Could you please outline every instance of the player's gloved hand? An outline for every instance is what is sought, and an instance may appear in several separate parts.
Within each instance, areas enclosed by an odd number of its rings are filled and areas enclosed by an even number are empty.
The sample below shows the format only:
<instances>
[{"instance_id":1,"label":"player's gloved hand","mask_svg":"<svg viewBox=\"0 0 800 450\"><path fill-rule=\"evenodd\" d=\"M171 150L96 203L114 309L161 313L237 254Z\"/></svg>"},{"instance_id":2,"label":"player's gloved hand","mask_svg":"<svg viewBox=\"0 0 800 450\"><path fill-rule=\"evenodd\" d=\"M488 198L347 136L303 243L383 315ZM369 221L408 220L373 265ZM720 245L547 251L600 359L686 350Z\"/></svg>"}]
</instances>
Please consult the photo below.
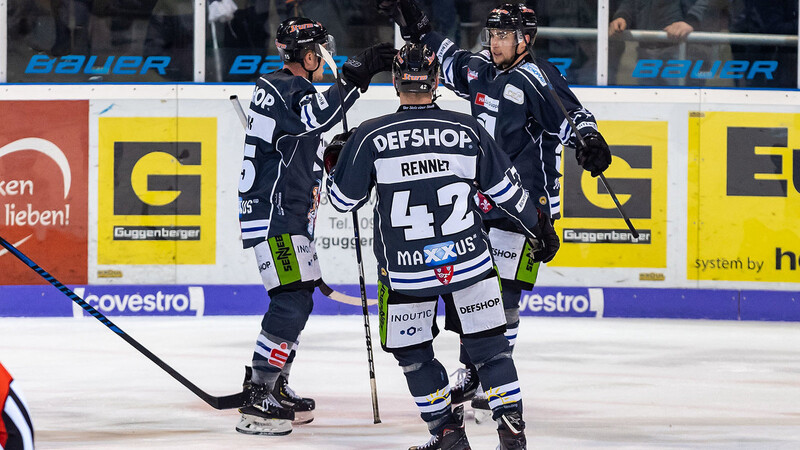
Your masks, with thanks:
<instances>
[{"instance_id":1,"label":"player's gloved hand","mask_svg":"<svg viewBox=\"0 0 800 450\"><path fill-rule=\"evenodd\" d=\"M234 15L238 7L233 0L212 0L208 5L208 21L213 22L226 23L231 21L234 17Z\"/></svg>"},{"instance_id":2,"label":"player's gloved hand","mask_svg":"<svg viewBox=\"0 0 800 450\"><path fill-rule=\"evenodd\" d=\"M391 43L381 43L369 47L360 54L352 58L345 62L342 68L342 76L348 81L359 87L362 93L366 91L373 76L378 73L391 70L392 62L398 51Z\"/></svg>"},{"instance_id":3,"label":"player's gloved hand","mask_svg":"<svg viewBox=\"0 0 800 450\"><path fill-rule=\"evenodd\" d=\"M592 176L596 177L608 168L612 160L612 157L608 146L603 137L598 133L591 133L582 137L586 146L581 145L580 140L577 141L576 150L576 158L579 165L587 171L590 171Z\"/></svg>"},{"instance_id":4,"label":"player's gloved hand","mask_svg":"<svg viewBox=\"0 0 800 450\"><path fill-rule=\"evenodd\" d=\"M338 161L339 155L346 142L356 129L354 128L346 132L335 135L330 143L326 147L324 151L323 158L325 169L328 174L332 174L335 167Z\"/></svg>"},{"instance_id":5,"label":"player's gloved hand","mask_svg":"<svg viewBox=\"0 0 800 450\"><path fill-rule=\"evenodd\" d=\"M398 24L403 40L419 43L424 35L431 31L431 26L429 18L414 0L377 0L378 11L389 16Z\"/></svg>"},{"instance_id":6,"label":"player's gloved hand","mask_svg":"<svg viewBox=\"0 0 800 450\"><path fill-rule=\"evenodd\" d=\"M560 247L560 241L558 236L549 217L537 208L539 222L533 231L536 235L536 239L529 238L529 242L531 246L531 254L529 255L534 262L542 262L546 263L552 260Z\"/></svg>"}]
</instances>

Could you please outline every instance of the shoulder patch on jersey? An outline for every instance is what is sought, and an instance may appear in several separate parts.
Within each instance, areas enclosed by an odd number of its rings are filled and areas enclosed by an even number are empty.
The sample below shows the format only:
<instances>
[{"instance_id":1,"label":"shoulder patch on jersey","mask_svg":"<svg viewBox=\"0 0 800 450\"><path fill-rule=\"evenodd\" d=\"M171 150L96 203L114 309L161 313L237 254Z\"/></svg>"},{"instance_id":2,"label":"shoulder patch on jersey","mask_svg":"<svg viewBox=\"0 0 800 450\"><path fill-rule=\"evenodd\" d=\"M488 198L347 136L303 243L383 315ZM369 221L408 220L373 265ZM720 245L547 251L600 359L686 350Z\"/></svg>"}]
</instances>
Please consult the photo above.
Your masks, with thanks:
<instances>
[{"instance_id":1,"label":"shoulder patch on jersey","mask_svg":"<svg viewBox=\"0 0 800 450\"><path fill-rule=\"evenodd\" d=\"M437 52L437 57L440 61L444 58L444 54L452 47L454 46L454 43L448 39L445 39L441 44Z\"/></svg>"},{"instance_id":2,"label":"shoulder patch on jersey","mask_svg":"<svg viewBox=\"0 0 800 450\"><path fill-rule=\"evenodd\" d=\"M326 109L329 105L325 98L321 93L316 93L315 96L318 104L321 110L322 110Z\"/></svg>"},{"instance_id":3,"label":"shoulder patch on jersey","mask_svg":"<svg viewBox=\"0 0 800 450\"><path fill-rule=\"evenodd\" d=\"M498 100L490 97L482 93L477 93L474 104L482 106L491 111L496 112L498 111L499 104Z\"/></svg>"},{"instance_id":4,"label":"shoulder patch on jersey","mask_svg":"<svg viewBox=\"0 0 800 450\"><path fill-rule=\"evenodd\" d=\"M522 90L511 84L507 84L504 90L503 97L517 104L522 105L524 102L524 93Z\"/></svg>"},{"instance_id":5,"label":"shoulder patch on jersey","mask_svg":"<svg viewBox=\"0 0 800 450\"><path fill-rule=\"evenodd\" d=\"M547 86L547 83L540 69L535 64L528 62L520 66L520 69L530 73L539 81L542 86Z\"/></svg>"},{"instance_id":6,"label":"shoulder patch on jersey","mask_svg":"<svg viewBox=\"0 0 800 450\"><path fill-rule=\"evenodd\" d=\"M467 76L467 82L469 82L478 78L478 74L477 72L470 69L468 69Z\"/></svg>"}]
</instances>

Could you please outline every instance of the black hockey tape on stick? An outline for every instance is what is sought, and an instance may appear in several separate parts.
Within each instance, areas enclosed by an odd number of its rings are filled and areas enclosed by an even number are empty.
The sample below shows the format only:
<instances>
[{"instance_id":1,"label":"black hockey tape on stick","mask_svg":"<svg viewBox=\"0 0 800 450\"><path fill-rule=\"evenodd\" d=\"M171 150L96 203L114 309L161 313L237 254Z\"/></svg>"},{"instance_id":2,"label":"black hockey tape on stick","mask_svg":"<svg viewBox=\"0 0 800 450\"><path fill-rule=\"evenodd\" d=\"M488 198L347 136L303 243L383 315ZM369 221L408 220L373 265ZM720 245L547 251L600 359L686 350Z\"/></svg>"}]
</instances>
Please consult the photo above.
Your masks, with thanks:
<instances>
[{"instance_id":1,"label":"black hockey tape on stick","mask_svg":"<svg viewBox=\"0 0 800 450\"><path fill-rule=\"evenodd\" d=\"M338 302L355 306L361 306L361 298L348 295L330 288L324 280L320 280L318 288L322 294L331 299ZM237 95L231 95L230 99L243 127L246 129L248 120L240 103ZM378 299L367 299L367 305L374 305L378 303Z\"/></svg>"},{"instance_id":2,"label":"black hockey tape on stick","mask_svg":"<svg viewBox=\"0 0 800 450\"><path fill-rule=\"evenodd\" d=\"M575 133L577 138L581 145L585 147L586 145L580 132L571 118L551 83L544 70L539 70L544 78L547 87L550 94L559 107L562 113ZM634 238L638 238L639 234L633 225L603 173L599 173L599 177L612 199ZM535 64L535 55L533 49L533 42L528 42L525 47Z\"/></svg>"},{"instance_id":3,"label":"black hockey tape on stick","mask_svg":"<svg viewBox=\"0 0 800 450\"><path fill-rule=\"evenodd\" d=\"M364 321L366 346L368 355L369 372L370 380L373 415L374 424L381 423L379 412L371 336L364 272L360 241L359 223L357 211L353 210L352 214L354 225L355 248L359 272L359 281L361 297L362 310L362 314ZM334 75L340 96L340 105L342 116L343 129L345 133L349 130L347 123L345 107L345 99L344 90L340 80L335 62L329 52L323 46L318 45L320 52L324 61L331 69Z\"/></svg>"},{"instance_id":4,"label":"black hockey tape on stick","mask_svg":"<svg viewBox=\"0 0 800 450\"><path fill-rule=\"evenodd\" d=\"M86 311L149 359L212 407L219 410L243 407L249 405L250 391L246 390L235 394L219 397L213 396L205 392L183 376L137 341L114 324L105 316L35 263L5 239L0 236L0 244L11 253Z\"/></svg>"}]
</instances>

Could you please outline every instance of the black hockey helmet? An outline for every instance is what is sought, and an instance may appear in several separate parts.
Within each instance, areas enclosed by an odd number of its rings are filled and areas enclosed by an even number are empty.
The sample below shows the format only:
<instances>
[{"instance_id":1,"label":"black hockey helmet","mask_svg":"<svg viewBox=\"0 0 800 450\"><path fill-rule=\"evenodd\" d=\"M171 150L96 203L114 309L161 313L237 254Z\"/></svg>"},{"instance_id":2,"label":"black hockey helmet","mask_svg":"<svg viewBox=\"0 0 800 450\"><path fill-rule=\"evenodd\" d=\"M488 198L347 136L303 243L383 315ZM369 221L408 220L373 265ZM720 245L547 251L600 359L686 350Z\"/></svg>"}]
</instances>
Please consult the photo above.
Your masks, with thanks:
<instances>
[{"instance_id":1,"label":"black hockey helmet","mask_svg":"<svg viewBox=\"0 0 800 450\"><path fill-rule=\"evenodd\" d=\"M304 56L307 51L314 51L316 55L321 57L321 54L317 48L317 45L325 45L327 49L331 54L335 54L335 42L332 37L327 32L326 28L320 23L307 18L299 17L292 17L280 23L277 30L275 42L276 46L281 57L284 62L301 62Z\"/></svg>"},{"instance_id":2,"label":"black hockey helmet","mask_svg":"<svg viewBox=\"0 0 800 450\"><path fill-rule=\"evenodd\" d=\"M513 30L517 31L517 42L524 42L524 35L530 36L530 43L532 44L536 36L538 28L538 23L536 15L533 9L528 7L523 3L505 3L493 9L489 14L486 21L485 26L481 34L481 41L484 46L489 46L491 34L489 30Z\"/></svg>"},{"instance_id":3,"label":"black hockey helmet","mask_svg":"<svg viewBox=\"0 0 800 450\"><path fill-rule=\"evenodd\" d=\"M419 93L431 93L439 73L439 63L436 56L430 48L423 44L411 43L407 43L400 50L393 60L392 69L395 87L398 92Z\"/></svg>"}]
</instances>

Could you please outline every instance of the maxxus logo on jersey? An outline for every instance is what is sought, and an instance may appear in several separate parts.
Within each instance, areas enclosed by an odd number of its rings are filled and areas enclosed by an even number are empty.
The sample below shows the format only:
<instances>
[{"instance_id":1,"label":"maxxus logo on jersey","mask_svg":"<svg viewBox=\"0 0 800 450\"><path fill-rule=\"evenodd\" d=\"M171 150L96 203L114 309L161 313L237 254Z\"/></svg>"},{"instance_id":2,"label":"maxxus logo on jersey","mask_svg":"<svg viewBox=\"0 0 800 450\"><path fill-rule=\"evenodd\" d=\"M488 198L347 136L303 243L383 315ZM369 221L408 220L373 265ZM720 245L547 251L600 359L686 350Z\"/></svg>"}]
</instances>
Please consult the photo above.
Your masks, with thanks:
<instances>
[{"instance_id":1,"label":"maxxus logo on jersey","mask_svg":"<svg viewBox=\"0 0 800 450\"><path fill-rule=\"evenodd\" d=\"M166 286L89 286L74 289L75 294L81 297L90 305L102 313L118 316L125 315L183 315L202 316L205 308L204 288L196 286L182 287ZM83 317L89 315L78 305L73 303L73 317Z\"/></svg>"},{"instance_id":2,"label":"maxxus logo on jersey","mask_svg":"<svg viewBox=\"0 0 800 450\"><path fill-rule=\"evenodd\" d=\"M397 264L400 266L408 266L425 264L429 267L436 267L454 262L457 258L477 249L474 243L475 236L469 236L456 242L450 241L428 245L424 247L422 252L418 250L412 251L397 251Z\"/></svg>"}]
</instances>

